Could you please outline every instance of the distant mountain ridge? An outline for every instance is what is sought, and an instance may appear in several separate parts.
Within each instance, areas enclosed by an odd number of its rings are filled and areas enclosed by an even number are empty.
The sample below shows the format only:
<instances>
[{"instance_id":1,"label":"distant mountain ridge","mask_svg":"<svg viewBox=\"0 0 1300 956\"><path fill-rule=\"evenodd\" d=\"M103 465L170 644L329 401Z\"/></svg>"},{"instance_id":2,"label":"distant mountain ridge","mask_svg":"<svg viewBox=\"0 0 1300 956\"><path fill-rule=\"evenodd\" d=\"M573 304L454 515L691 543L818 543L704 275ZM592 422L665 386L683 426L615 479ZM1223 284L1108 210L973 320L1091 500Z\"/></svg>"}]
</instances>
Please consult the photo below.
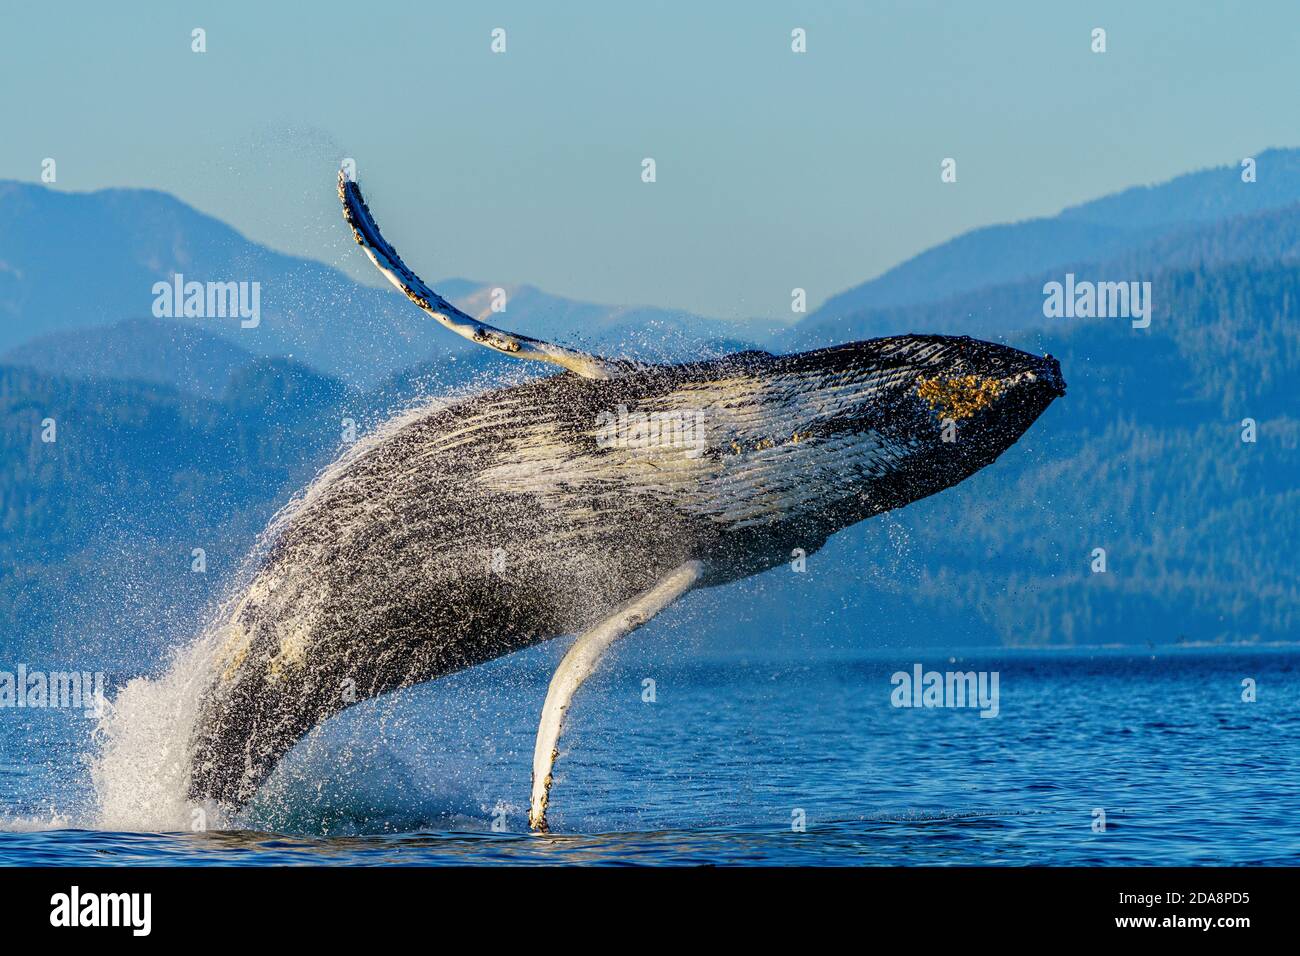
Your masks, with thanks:
<instances>
[{"instance_id":1,"label":"distant mountain ridge","mask_svg":"<svg viewBox=\"0 0 1300 956\"><path fill-rule=\"evenodd\" d=\"M876 278L831 297L804 322L816 324L873 309L895 308L939 301L964 292L1025 278L1066 262L1096 262L1112 259L1190 225L1274 210L1300 203L1300 149L1268 149L1256 155L1256 182L1242 182L1240 165L1228 165L1182 175L1159 185L1135 187L1063 210L1058 216L983 227L967 232L898 264Z\"/></svg>"},{"instance_id":2,"label":"distant mountain ridge","mask_svg":"<svg viewBox=\"0 0 1300 956\"><path fill-rule=\"evenodd\" d=\"M1215 267L1236 262L1300 263L1300 202L1277 209L1231 217L1226 220L1182 225L1102 261L1062 259L1049 267L1016 280L996 283L931 302L867 309L840 315L817 312L777 338L782 347L795 350L918 330L991 338L1033 329L1049 329L1063 325L1063 320L1044 317L1044 283L1061 280L1068 273L1089 282L1150 280L1165 272L1197 266Z\"/></svg>"},{"instance_id":3,"label":"distant mountain ridge","mask_svg":"<svg viewBox=\"0 0 1300 956\"><path fill-rule=\"evenodd\" d=\"M221 398L233 373L256 360L256 356L221 336L170 320L137 318L102 326L45 333L3 353L5 364L27 367L57 376L124 379L168 386L209 398Z\"/></svg>"},{"instance_id":4,"label":"distant mountain ridge","mask_svg":"<svg viewBox=\"0 0 1300 956\"><path fill-rule=\"evenodd\" d=\"M118 349L158 353L153 333L173 341L178 334L216 357L219 349L203 336L213 336L256 358L288 357L363 390L415 364L475 349L422 314L395 290L362 285L325 264L273 251L167 194L151 190L115 189L75 194L19 182L0 182L0 359L78 375L103 372L87 350L95 337L84 331L129 323L99 341ZM774 323L749 324L709 320L677 310L596 305L552 296L526 285L506 286L452 279L436 283L456 305L486 320L530 335L660 359L698 348L711 340L735 340L776 327ZM170 281L177 272L194 282L260 282L261 324L243 329L236 318L167 318L196 334L174 333L153 324L154 282ZM222 388L225 369L192 361L190 391L209 395ZM493 289L505 290L505 313L491 312Z\"/></svg>"}]
</instances>

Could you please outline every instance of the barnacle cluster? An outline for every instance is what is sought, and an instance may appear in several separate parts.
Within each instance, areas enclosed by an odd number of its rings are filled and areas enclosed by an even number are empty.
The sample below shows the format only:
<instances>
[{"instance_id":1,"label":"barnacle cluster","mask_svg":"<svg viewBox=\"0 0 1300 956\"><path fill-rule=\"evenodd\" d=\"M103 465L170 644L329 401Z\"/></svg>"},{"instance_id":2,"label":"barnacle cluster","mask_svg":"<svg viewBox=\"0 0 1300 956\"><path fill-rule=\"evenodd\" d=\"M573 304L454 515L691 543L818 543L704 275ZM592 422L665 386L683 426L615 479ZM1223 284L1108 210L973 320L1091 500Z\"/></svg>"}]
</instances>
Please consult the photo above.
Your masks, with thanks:
<instances>
[{"instance_id":1,"label":"barnacle cluster","mask_svg":"<svg viewBox=\"0 0 1300 956\"><path fill-rule=\"evenodd\" d=\"M972 416L977 412L993 403L1003 390L1004 383L996 378L973 375L950 377L919 377L916 386L917 395L929 405L931 410L943 419L961 420Z\"/></svg>"}]
</instances>

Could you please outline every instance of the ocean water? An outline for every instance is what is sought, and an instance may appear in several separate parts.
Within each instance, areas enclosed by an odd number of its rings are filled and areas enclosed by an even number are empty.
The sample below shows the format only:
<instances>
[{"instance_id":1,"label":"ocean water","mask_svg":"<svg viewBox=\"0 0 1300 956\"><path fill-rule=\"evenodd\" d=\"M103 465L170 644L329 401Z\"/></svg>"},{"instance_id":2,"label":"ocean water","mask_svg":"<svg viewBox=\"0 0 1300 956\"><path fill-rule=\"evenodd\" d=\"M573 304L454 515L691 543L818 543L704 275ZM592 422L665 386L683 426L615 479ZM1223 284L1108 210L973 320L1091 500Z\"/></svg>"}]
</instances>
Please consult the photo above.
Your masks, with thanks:
<instances>
[{"instance_id":1,"label":"ocean water","mask_svg":"<svg viewBox=\"0 0 1300 956\"><path fill-rule=\"evenodd\" d=\"M887 651L814 660L660 655L630 639L580 693L562 739L547 836L525 832L533 731L551 668L568 642L555 642L440 681L355 707L314 731L286 758L249 808L233 820L199 819L184 802L177 771L185 758L172 724L187 702L183 681L114 679L117 708L105 727L78 711L0 709L0 865L526 864L1101 865L1298 864L1300 855L1300 649L1295 647L1202 649L1171 647L1058 651ZM978 707L894 707L892 674L924 670L998 672L998 716L981 718ZM1254 681L1255 701L1242 700L1246 680Z\"/></svg>"}]
</instances>

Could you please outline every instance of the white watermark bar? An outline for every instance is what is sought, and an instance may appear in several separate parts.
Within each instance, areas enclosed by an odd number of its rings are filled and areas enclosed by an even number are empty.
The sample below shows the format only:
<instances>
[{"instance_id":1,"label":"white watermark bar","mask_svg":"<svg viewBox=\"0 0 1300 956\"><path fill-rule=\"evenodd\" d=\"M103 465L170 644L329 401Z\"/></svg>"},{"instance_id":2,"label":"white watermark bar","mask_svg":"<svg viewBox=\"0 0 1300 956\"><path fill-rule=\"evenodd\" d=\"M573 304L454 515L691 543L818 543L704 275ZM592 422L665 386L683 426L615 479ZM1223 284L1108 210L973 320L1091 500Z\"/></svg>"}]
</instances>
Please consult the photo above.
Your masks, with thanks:
<instances>
[{"instance_id":1,"label":"white watermark bar","mask_svg":"<svg viewBox=\"0 0 1300 956\"><path fill-rule=\"evenodd\" d=\"M47 671L31 668L21 663L12 671L0 669L0 709L61 709L82 710L89 719L103 717L105 676L102 672L74 671Z\"/></svg>"},{"instance_id":2,"label":"white watermark bar","mask_svg":"<svg viewBox=\"0 0 1300 956\"><path fill-rule=\"evenodd\" d=\"M239 318L241 327L247 329L257 328L261 323L260 300L261 283L257 281L186 281L183 273L175 273L171 282L161 281L154 283L152 290L154 297L152 313L157 318Z\"/></svg>"},{"instance_id":3,"label":"white watermark bar","mask_svg":"<svg viewBox=\"0 0 1300 956\"><path fill-rule=\"evenodd\" d=\"M910 671L897 671L890 677L894 689L891 694L891 705L900 708L979 708L981 718L996 718L1000 711L999 695L1000 673L996 671L925 671L922 664L916 662Z\"/></svg>"},{"instance_id":4,"label":"white watermark bar","mask_svg":"<svg viewBox=\"0 0 1300 956\"><path fill-rule=\"evenodd\" d=\"M1043 315L1047 318L1129 318L1133 328L1148 328L1151 322L1152 294L1150 281L1106 281L1076 280L1075 273L1066 273L1064 282L1050 281L1043 286Z\"/></svg>"}]
</instances>

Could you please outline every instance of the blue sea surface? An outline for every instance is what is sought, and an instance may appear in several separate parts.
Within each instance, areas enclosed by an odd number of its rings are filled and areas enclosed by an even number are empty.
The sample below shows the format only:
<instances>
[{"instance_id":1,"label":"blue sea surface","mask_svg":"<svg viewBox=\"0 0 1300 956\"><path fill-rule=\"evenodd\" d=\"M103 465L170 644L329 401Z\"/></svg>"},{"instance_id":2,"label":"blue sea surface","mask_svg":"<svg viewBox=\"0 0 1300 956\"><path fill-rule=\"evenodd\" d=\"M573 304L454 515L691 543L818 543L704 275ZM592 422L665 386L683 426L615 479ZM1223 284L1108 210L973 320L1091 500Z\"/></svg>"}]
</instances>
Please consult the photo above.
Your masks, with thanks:
<instances>
[{"instance_id":1,"label":"blue sea surface","mask_svg":"<svg viewBox=\"0 0 1300 956\"><path fill-rule=\"evenodd\" d=\"M579 694L562 738L547 836L527 833L526 816L533 735L549 672L565 645L553 642L446 679L356 706L313 732L286 758L232 830L200 832L117 832L97 828L91 722L78 712L0 709L0 865L545 864L899 865L1296 865L1300 859L1300 649L1290 647L876 652L866 656L825 659L663 659L630 643ZM985 719L975 707L894 707L892 674L924 670L998 672L998 715ZM1243 700L1249 680L1258 699Z\"/></svg>"}]
</instances>

